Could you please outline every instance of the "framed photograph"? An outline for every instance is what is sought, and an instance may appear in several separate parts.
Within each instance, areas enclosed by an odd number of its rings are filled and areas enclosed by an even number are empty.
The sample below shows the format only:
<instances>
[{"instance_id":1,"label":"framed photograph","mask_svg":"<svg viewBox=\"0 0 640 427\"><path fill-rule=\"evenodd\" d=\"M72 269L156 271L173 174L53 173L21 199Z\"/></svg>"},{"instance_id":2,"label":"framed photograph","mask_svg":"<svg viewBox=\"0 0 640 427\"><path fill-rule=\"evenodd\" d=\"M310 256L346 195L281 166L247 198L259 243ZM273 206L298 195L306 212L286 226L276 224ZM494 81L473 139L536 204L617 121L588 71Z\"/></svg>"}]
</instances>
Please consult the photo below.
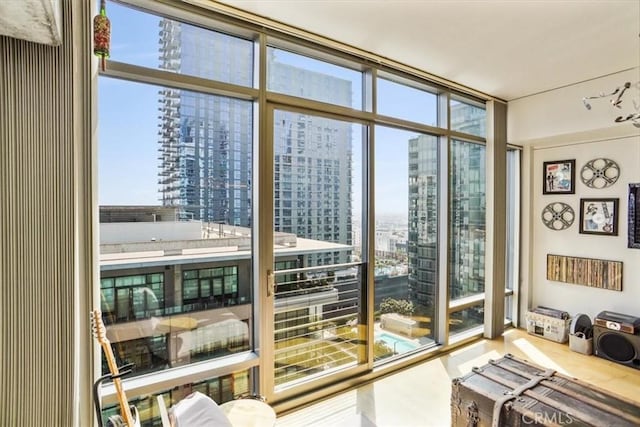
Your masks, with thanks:
<instances>
[{"instance_id":1,"label":"framed photograph","mask_svg":"<svg viewBox=\"0 0 640 427\"><path fill-rule=\"evenodd\" d=\"M571 160L549 161L543 163L543 194L575 194L575 159L569 159Z\"/></svg>"},{"instance_id":2,"label":"framed photograph","mask_svg":"<svg viewBox=\"0 0 640 427\"><path fill-rule=\"evenodd\" d=\"M616 236L618 233L618 208L619 198L590 198L588 199L580 199L580 227L579 232L583 234L592 234Z\"/></svg>"}]
</instances>

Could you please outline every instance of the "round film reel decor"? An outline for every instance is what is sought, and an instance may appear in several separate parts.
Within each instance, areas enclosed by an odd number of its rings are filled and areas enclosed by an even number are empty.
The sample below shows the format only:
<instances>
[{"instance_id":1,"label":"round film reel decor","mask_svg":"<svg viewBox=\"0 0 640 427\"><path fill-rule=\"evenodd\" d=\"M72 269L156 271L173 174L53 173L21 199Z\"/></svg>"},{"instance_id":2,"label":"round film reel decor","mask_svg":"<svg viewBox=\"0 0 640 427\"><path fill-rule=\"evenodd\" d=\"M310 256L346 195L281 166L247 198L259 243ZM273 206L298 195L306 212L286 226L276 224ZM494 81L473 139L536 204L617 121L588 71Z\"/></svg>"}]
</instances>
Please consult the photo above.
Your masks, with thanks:
<instances>
[{"instance_id":1,"label":"round film reel decor","mask_svg":"<svg viewBox=\"0 0 640 427\"><path fill-rule=\"evenodd\" d=\"M620 173L620 169L616 162L610 159L604 158L599 158L588 161L582 168L580 175L582 182L588 187L598 189L606 188L614 184L618 180Z\"/></svg>"},{"instance_id":2,"label":"round film reel decor","mask_svg":"<svg viewBox=\"0 0 640 427\"><path fill-rule=\"evenodd\" d=\"M567 204L560 202L554 202L556 203L551 203L544 208L542 212L542 222L549 228L557 231L567 229L573 224L575 217L574 210Z\"/></svg>"}]
</instances>

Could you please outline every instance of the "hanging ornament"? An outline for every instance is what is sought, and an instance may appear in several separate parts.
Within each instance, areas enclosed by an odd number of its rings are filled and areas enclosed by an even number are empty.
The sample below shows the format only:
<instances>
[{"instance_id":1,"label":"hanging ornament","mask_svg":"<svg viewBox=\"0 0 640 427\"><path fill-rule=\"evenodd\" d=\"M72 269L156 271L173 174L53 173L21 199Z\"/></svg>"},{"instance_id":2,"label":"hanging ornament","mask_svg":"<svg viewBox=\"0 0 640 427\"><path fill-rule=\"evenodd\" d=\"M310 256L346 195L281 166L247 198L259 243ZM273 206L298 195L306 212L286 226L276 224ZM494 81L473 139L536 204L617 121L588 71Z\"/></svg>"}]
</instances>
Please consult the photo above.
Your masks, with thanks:
<instances>
[{"instance_id":1,"label":"hanging ornament","mask_svg":"<svg viewBox=\"0 0 640 427\"><path fill-rule=\"evenodd\" d=\"M106 60L109 56L110 40L111 25L109 20L106 15L106 0L101 0L100 7L100 13L94 17L93 23L94 35L94 54L100 58L101 58L101 68L104 72L105 68Z\"/></svg>"}]
</instances>

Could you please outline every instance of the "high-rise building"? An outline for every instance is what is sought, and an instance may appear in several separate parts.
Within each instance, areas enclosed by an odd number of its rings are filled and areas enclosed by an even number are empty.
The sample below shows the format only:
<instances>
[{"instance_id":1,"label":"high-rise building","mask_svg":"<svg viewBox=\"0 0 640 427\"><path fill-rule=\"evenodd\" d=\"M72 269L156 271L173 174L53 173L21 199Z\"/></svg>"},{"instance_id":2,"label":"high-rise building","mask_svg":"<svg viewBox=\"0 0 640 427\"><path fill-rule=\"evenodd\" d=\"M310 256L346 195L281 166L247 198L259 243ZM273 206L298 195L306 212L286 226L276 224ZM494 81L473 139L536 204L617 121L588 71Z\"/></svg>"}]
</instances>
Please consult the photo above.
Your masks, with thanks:
<instances>
[{"instance_id":1,"label":"high-rise building","mask_svg":"<svg viewBox=\"0 0 640 427\"><path fill-rule=\"evenodd\" d=\"M275 205L274 220L276 231L291 233L302 237L330 242L352 244L351 229L352 225L351 176L351 129L350 124L320 117L307 115L300 115L287 112L278 112L275 117L274 132L275 152L274 165ZM318 265L344 262L348 261L346 253L328 253L321 257L310 258L311 265Z\"/></svg>"},{"instance_id":2,"label":"high-rise building","mask_svg":"<svg viewBox=\"0 0 640 427\"><path fill-rule=\"evenodd\" d=\"M484 145L457 141L452 141L450 151L452 173L449 177L449 194L450 200L449 221L450 225L449 234L449 274L450 298L455 299L478 293L484 292L485 203L485 149ZM436 138L429 136L421 135L409 141L409 236L408 240L409 290L411 300L416 304L426 307L427 311L433 309L438 287L438 182L437 178L438 152Z\"/></svg>"},{"instance_id":3,"label":"high-rise building","mask_svg":"<svg viewBox=\"0 0 640 427\"><path fill-rule=\"evenodd\" d=\"M450 299L456 299L484 292L484 272L486 219L485 149L484 145L454 140L451 146L450 154L452 167L450 177L450 213L449 217L450 227L449 273Z\"/></svg>"},{"instance_id":4,"label":"high-rise building","mask_svg":"<svg viewBox=\"0 0 640 427\"><path fill-rule=\"evenodd\" d=\"M250 227L252 202L252 149L253 143L252 102L176 89L166 88L160 91L160 163L159 182L162 205L179 207L182 218ZM274 144L274 221L275 231L293 233L301 237L351 245L352 199L352 173L351 124L334 119L277 110L273 122ZM173 21L163 19L160 24L160 56L162 68L177 72L228 81L232 83L250 85L252 77L246 74L252 70L252 56L232 55L234 45L246 41ZM279 62L271 50L268 60L269 90L291 93L294 86L296 95L314 98L329 95L330 99L349 104L352 94L351 81ZM311 257L309 261L312 265L349 261L345 252L327 253L322 256ZM205 57L197 53L210 52Z\"/></svg>"},{"instance_id":5,"label":"high-rise building","mask_svg":"<svg viewBox=\"0 0 640 427\"><path fill-rule=\"evenodd\" d=\"M184 90L165 88L160 91L160 130L160 162L159 181L162 205L180 207L181 219L192 219L243 226L248 226L251 221L251 190L252 134L253 110L251 102L223 96L210 95ZM248 41L165 19L160 21L160 68L179 73L220 80L242 85L252 84L252 55L233 55L234 51L241 50Z\"/></svg>"},{"instance_id":6,"label":"high-rise building","mask_svg":"<svg viewBox=\"0 0 640 427\"><path fill-rule=\"evenodd\" d=\"M100 307L106 332L119 363L135 363L135 376L247 351L251 341L253 290L251 276L251 253L245 249L251 246L251 229L221 224L221 234L209 234L207 225L199 221L171 221L168 208L145 206L101 206L100 211L104 222L100 222ZM361 280L359 269L330 268L280 275L276 280L277 297L274 303L276 340L286 340L292 337L307 337L317 332L318 321L325 319L327 328L336 328L332 321L356 316L355 294ZM277 248L274 252L276 270L285 270L308 264L306 257L328 251L350 251L350 246L298 238L290 233L278 233L274 242ZM280 381L297 369L304 370L301 366L292 366L300 349L296 348L290 354L281 346L276 356ZM312 370L324 361L308 360L307 369ZM165 220L148 222L150 214L155 218L162 216ZM108 373L107 362L103 360L103 372Z\"/></svg>"},{"instance_id":7,"label":"high-rise building","mask_svg":"<svg viewBox=\"0 0 640 427\"><path fill-rule=\"evenodd\" d=\"M409 296L414 303L432 310L435 303L435 296L438 280L438 187L438 137L427 135L420 135L409 140L409 222L408 251L409 275L408 279L409 289Z\"/></svg>"},{"instance_id":8,"label":"high-rise building","mask_svg":"<svg viewBox=\"0 0 640 427\"><path fill-rule=\"evenodd\" d=\"M457 131L479 136L486 137L486 113L485 108L453 100L451 101L450 114L451 128Z\"/></svg>"}]
</instances>

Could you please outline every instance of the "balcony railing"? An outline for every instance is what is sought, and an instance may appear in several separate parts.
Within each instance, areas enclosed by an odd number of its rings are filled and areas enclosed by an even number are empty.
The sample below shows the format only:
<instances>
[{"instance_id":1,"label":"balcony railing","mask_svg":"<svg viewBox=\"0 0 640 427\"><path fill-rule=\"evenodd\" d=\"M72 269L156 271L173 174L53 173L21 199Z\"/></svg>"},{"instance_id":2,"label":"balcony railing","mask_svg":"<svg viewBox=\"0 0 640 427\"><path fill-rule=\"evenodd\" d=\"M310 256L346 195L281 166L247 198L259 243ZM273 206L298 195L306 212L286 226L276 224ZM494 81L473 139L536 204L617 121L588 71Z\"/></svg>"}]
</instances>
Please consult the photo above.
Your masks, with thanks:
<instances>
[{"instance_id":1,"label":"balcony railing","mask_svg":"<svg viewBox=\"0 0 640 427\"><path fill-rule=\"evenodd\" d=\"M357 328L361 300L360 296L362 285L361 264L357 263L292 269L276 271L275 320L275 371L276 385L280 387L289 386L357 364L360 347L365 342Z\"/></svg>"}]
</instances>

